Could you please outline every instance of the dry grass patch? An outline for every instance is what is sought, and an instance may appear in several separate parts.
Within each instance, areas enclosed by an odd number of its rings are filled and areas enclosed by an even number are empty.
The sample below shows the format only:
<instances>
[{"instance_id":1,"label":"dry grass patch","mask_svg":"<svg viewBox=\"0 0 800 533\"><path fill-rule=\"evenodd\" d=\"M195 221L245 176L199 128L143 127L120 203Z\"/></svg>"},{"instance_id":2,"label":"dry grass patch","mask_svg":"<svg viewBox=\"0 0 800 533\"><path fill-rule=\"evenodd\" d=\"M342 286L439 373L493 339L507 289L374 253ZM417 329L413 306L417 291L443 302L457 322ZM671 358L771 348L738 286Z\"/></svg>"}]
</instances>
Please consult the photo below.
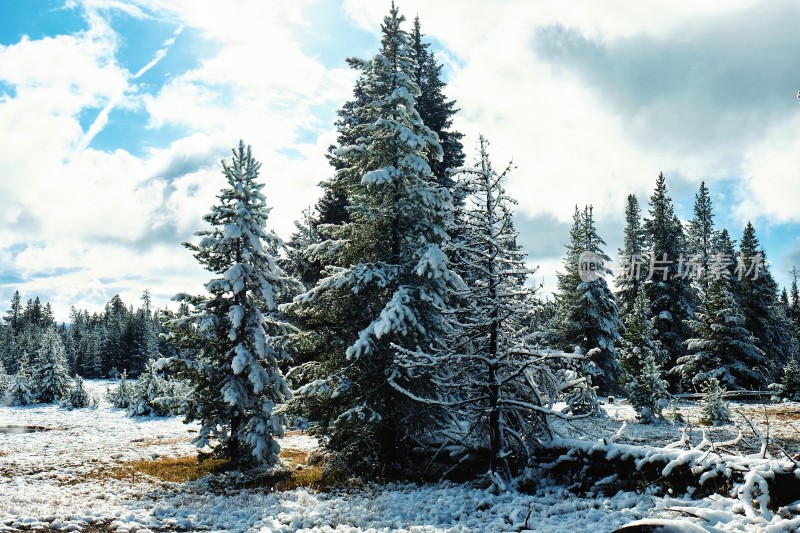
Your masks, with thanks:
<instances>
[{"instance_id":1,"label":"dry grass patch","mask_svg":"<svg viewBox=\"0 0 800 533\"><path fill-rule=\"evenodd\" d=\"M302 465L306 464L308 460L309 452L300 450L288 449L282 449L280 453L281 458L292 466Z\"/></svg>"},{"instance_id":2,"label":"dry grass patch","mask_svg":"<svg viewBox=\"0 0 800 533\"><path fill-rule=\"evenodd\" d=\"M207 475L223 472L229 468L229 461L220 459L207 459L200 462L196 456L190 457L167 457L149 460L141 460L133 461L108 469L94 472L88 476L97 479L109 479L126 480L135 479L142 476L149 476L165 482L183 483L197 480Z\"/></svg>"}]
</instances>

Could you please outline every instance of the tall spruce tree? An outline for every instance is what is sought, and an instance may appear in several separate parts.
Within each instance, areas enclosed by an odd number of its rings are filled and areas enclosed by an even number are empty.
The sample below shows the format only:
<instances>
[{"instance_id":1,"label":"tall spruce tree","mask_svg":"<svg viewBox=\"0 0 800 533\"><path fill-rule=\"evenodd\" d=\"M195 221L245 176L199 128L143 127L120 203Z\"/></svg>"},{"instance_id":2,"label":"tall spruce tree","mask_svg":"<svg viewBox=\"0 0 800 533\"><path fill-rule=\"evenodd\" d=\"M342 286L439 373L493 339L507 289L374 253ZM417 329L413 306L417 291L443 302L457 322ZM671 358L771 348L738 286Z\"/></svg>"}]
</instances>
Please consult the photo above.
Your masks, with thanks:
<instances>
[{"instance_id":1,"label":"tall spruce tree","mask_svg":"<svg viewBox=\"0 0 800 533\"><path fill-rule=\"evenodd\" d=\"M416 97L416 110L423 122L437 137L442 150L442 159L434 158L428 162L437 183L452 192L454 183L447 169L455 169L463 165L465 158L461 141L463 134L452 129L453 116L458 112L456 101L447 99L444 93L447 84L442 80L443 66L437 62L434 55L429 49L430 43L425 42L417 16L409 38L408 55L417 65L408 73L421 91ZM368 119L363 112L372 99L371 93L365 86L367 82L359 61L349 61L350 66L361 72L353 90L353 98L344 104L338 112L338 118L335 124L337 131L337 144L328 148L328 160L336 171L346 167L348 162L339 155L339 149L357 144L360 133L359 127ZM311 222L312 229L319 232L323 239L330 237L324 233L328 224L342 224L349 220L349 196L346 189L354 184L348 181L352 176L336 172L332 178L322 183L324 194L315 207L316 213ZM318 281L322 276L318 275L314 282Z\"/></svg>"},{"instance_id":2,"label":"tall spruce tree","mask_svg":"<svg viewBox=\"0 0 800 533\"><path fill-rule=\"evenodd\" d=\"M328 344L332 351L324 355L325 376L306 389L306 404L317 404L323 443L332 457L331 469L370 471L401 466L412 445L411 436L434 422L417 407L409 408L411 400L388 384L389 377L412 392L425 385L406 373L397 361L394 346L427 350L447 325L442 315L452 285L459 280L450 270L442 246L447 240L446 228L452 213L450 193L436 184L427 161L442 159L442 150L434 133L425 125L414 106L420 90L413 78L416 64L411 55L409 35L399 27L404 19L394 5L382 25L381 51L371 61L349 60L361 70L368 103L360 110L364 121L353 128L357 142L338 151L344 165L337 173L337 180L347 185L350 220L328 230L331 237L316 247L318 255L330 262L325 278L287 308L304 320L316 320L330 325L341 342Z\"/></svg>"},{"instance_id":3,"label":"tall spruce tree","mask_svg":"<svg viewBox=\"0 0 800 533\"><path fill-rule=\"evenodd\" d=\"M185 243L200 264L216 276L205 285L210 296L177 295L177 300L193 304L193 312L174 321L173 331L179 343L189 349L190 356L168 360L170 367L192 382L194 392L188 408L187 419L200 421L201 427L195 442L202 447L217 440L219 453L241 464L269 465L278 461L279 446L276 440L284 435L285 417L277 410L291 395L277 364L290 356L283 348L283 341L292 327L281 319L276 303L300 285L285 275L270 252L279 246L279 237L265 229L269 211L258 179L261 164L253 158L251 148L240 141L231 162L222 161L223 171L227 184L218 197L218 202L204 218L213 229L196 232L201 239L198 244Z\"/></svg>"},{"instance_id":4,"label":"tall spruce tree","mask_svg":"<svg viewBox=\"0 0 800 533\"><path fill-rule=\"evenodd\" d=\"M726 275L726 270L715 270L713 266L709 273L712 279L708 290L704 295L701 305L694 318L688 321L694 336L686 341L688 354L680 358L673 372L679 373L683 382L699 390L703 384L714 378L727 388L738 389L757 387L763 382L767 362L763 352L756 345L751 333L745 326L745 320L738 302L730 290L730 279Z\"/></svg>"},{"instance_id":5,"label":"tall spruce tree","mask_svg":"<svg viewBox=\"0 0 800 533\"><path fill-rule=\"evenodd\" d=\"M20 329L22 314L23 310L21 302L21 297L19 291L15 291L11 301L11 306L3 320L13 329L14 334Z\"/></svg>"},{"instance_id":6,"label":"tall spruce tree","mask_svg":"<svg viewBox=\"0 0 800 533\"><path fill-rule=\"evenodd\" d=\"M443 159L430 161L431 170L438 184L452 192L455 184L448 169L456 169L464 165L465 157L461 141L463 134L452 129L453 116L459 111L454 100L448 100L444 92L446 84L442 79L443 65L437 62L433 53L429 49L431 44L424 41L424 36L421 32L419 16L414 19L413 27L410 35L411 41L410 54L417 64L414 75L420 90L416 108L423 121L437 136L443 151Z\"/></svg>"},{"instance_id":7,"label":"tall spruce tree","mask_svg":"<svg viewBox=\"0 0 800 533\"><path fill-rule=\"evenodd\" d=\"M601 248L605 244L595 228L591 206L586 206L581 213L576 206L567 252L564 262L564 273L557 273L558 287L556 298L558 306L558 327L566 348L576 347L589 356L585 369L592 375L592 379L602 392L617 392L619 388L620 373L619 360L616 344L620 338L619 333L623 328L613 294L608 287L604 275L611 273L606 265L611 261ZM582 271L581 261L586 261L587 253L591 260L598 260L598 275L586 280L586 271Z\"/></svg>"},{"instance_id":8,"label":"tall spruce tree","mask_svg":"<svg viewBox=\"0 0 800 533\"><path fill-rule=\"evenodd\" d=\"M768 368L770 382L778 379L791 354L791 338L779 313L778 290L777 284L771 274L766 259L766 253L757 239L754 226L748 222L743 233L736 262L736 272L739 283L739 298L745 326L754 336L756 346L768 356L769 363Z\"/></svg>"},{"instance_id":9,"label":"tall spruce tree","mask_svg":"<svg viewBox=\"0 0 800 533\"><path fill-rule=\"evenodd\" d=\"M709 277L707 275L715 241L715 234L713 220L713 213L710 195L705 182L701 182L699 190L695 196L694 211L694 217L689 221L687 229L687 239L689 259L697 268L696 276L694 276L696 285L702 294L708 286Z\"/></svg>"},{"instance_id":10,"label":"tall spruce tree","mask_svg":"<svg viewBox=\"0 0 800 533\"><path fill-rule=\"evenodd\" d=\"M670 355L670 360L664 368L671 368L679 358L687 352L684 343L689 333L685 321L693 315L693 297L689 280L679 270L679 259L685 249L685 239L682 225L675 214L671 199L668 194L665 177L662 172L658 177L655 190L650 199L649 217L644 220L644 229L647 240L650 263L648 267L648 277L645 283L645 290L651 303L652 314L657 333L657 338Z\"/></svg>"},{"instance_id":11,"label":"tall spruce tree","mask_svg":"<svg viewBox=\"0 0 800 533\"><path fill-rule=\"evenodd\" d=\"M39 349L33 365L31 380L31 389L36 400L42 403L53 403L63 398L69 390L71 383L63 344L55 328L49 326L42 334Z\"/></svg>"},{"instance_id":12,"label":"tall spruce tree","mask_svg":"<svg viewBox=\"0 0 800 533\"><path fill-rule=\"evenodd\" d=\"M638 201L635 195L629 194L627 198L625 213L625 227L623 237L623 247L618 251L622 270L614 281L617 288L616 296L620 316L625 316L632 311L640 288L643 284L645 275L646 248L644 234L641 221L641 212Z\"/></svg>"}]
</instances>

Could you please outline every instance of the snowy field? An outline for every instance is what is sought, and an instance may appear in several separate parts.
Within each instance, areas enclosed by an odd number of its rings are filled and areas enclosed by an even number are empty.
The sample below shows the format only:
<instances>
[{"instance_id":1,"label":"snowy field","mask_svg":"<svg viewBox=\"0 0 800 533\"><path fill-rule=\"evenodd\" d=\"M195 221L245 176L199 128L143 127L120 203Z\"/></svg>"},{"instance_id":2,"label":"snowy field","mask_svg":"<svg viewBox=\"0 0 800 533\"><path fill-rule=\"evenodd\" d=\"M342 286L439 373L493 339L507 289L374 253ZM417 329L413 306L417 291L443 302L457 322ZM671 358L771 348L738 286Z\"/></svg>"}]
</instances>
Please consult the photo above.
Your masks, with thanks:
<instances>
[{"instance_id":1,"label":"snowy field","mask_svg":"<svg viewBox=\"0 0 800 533\"><path fill-rule=\"evenodd\" d=\"M28 433L0 433L0 531L48 528L73 532L93 524L121 532L171 530L290 532L492 532L496 531L607 532L637 520L654 519L681 524L681 531L797 531L800 527L797 507L771 517L758 514L747 516L740 500L719 496L695 500L684 497L626 492L592 497L577 497L557 488L544 488L534 495L510 491L497 495L482 487L449 483L372 485L325 493L302 488L284 492L214 489L208 478L185 484L166 483L147 476L120 479L96 474L134 460L192 456L197 452L189 442L196 427L184 425L179 418L129 418L103 401L99 408L68 411L51 405L16 408L0 407L0 427L34 426L47 429ZM644 426L633 423L633 412L624 402L605 406L609 416L593 426L591 439L613 436L627 418L629 425L617 438L617 442L664 445L678 439L682 425L663 423ZM771 437L796 454L798 450L800 405L788 404L769 410ZM281 443L285 450L307 451L315 446L313 438L294 432ZM735 425L709 429L710 440L725 440L739 433ZM762 406L739 406L756 425L767 426ZM109 381L87 382L87 387L96 394L104 392ZM758 439L745 435L741 452L751 453L747 446L758 446ZM686 403L681 412L691 420L697 410ZM579 428L564 428L565 437L577 436ZM702 431L695 427L693 441L701 440Z\"/></svg>"}]
</instances>

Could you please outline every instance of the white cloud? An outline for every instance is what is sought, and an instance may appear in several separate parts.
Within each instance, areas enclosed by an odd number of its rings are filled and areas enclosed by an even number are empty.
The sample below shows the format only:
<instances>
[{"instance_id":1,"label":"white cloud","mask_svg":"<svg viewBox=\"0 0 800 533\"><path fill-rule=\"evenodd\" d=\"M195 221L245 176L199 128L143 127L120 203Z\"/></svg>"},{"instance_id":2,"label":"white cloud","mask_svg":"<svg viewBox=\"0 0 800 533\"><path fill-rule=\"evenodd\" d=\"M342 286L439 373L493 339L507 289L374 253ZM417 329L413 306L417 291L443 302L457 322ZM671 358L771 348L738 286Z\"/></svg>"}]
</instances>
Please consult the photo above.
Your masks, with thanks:
<instances>
[{"instance_id":1,"label":"white cloud","mask_svg":"<svg viewBox=\"0 0 800 533\"><path fill-rule=\"evenodd\" d=\"M771 131L768 137L748 150L745 156L744 170L745 186L742 192L742 203L739 209L740 220L761 218L767 213L770 219L780 222L800 222L800 108L793 119Z\"/></svg>"},{"instance_id":2,"label":"white cloud","mask_svg":"<svg viewBox=\"0 0 800 533\"><path fill-rule=\"evenodd\" d=\"M117 292L132 297L148 287L156 297L182 290L200 290L205 275L179 243L204 225L202 219L224 184L219 160L230 157L230 149L242 138L253 146L256 157L262 161L268 201L274 206L269 225L287 238L293 229L293 221L318 195L317 183L331 174L324 153L332 138L332 120L321 121L316 117L320 109L335 110L350 94L355 74L344 68L327 70L293 38L292 26L301 25L307 4L250 2L223 5L217 2L107 2L92 0L80 4L89 26L88 31L0 47L0 78L15 89L0 105L0 129L15 132L0 139L0 173L11 178L0 180L1 221L15 231L0 238L4 270L21 277L24 282L0 287L0 291L39 294L51 300L59 319L65 319L68 306L84 304L94 310ZM180 30L162 46L145 69L132 73L120 66L117 56L120 37L113 29L110 14L117 10L139 19L155 18L189 28L216 42L217 51L188 72L176 75L156 94L142 93L131 81L168 55ZM184 129L186 136L164 147L153 148L138 157L123 150L106 152L87 147L105 125L114 106L137 107L149 112L151 129L166 125ZM96 120L85 133L80 126L79 116L98 108Z\"/></svg>"}]
</instances>

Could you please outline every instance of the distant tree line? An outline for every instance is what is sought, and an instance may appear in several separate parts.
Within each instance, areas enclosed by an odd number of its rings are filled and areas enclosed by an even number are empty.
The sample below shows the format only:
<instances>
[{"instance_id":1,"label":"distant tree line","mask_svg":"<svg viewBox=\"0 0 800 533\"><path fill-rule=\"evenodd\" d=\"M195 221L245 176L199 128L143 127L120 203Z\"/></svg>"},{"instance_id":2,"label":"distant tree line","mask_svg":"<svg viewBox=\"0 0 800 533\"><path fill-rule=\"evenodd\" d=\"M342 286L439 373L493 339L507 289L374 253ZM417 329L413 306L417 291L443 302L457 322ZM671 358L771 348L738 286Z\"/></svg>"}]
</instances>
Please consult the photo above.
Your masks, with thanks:
<instances>
[{"instance_id":1,"label":"distant tree line","mask_svg":"<svg viewBox=\"0 0 800 533\"><path fill-rule=\"evenodd\" d=\"M144 371L148 362L175 352L175 346L160 334L167 332L165 324L174 315L170 311L153 309L149 292L144 290L140 306L126 305L117 294L107 303L102 311L92 313L72 307L68 323L56 324L50 302L42 303L38 296L23 304L21 294L16 290L0 327L0 361L8 373L15 374L22 368L31 369L35 367L44 342L54 335L63 350L65 368L69 375L90 378L118 377L124 372L133 378Z\"/></svg>"}]
</instances>

